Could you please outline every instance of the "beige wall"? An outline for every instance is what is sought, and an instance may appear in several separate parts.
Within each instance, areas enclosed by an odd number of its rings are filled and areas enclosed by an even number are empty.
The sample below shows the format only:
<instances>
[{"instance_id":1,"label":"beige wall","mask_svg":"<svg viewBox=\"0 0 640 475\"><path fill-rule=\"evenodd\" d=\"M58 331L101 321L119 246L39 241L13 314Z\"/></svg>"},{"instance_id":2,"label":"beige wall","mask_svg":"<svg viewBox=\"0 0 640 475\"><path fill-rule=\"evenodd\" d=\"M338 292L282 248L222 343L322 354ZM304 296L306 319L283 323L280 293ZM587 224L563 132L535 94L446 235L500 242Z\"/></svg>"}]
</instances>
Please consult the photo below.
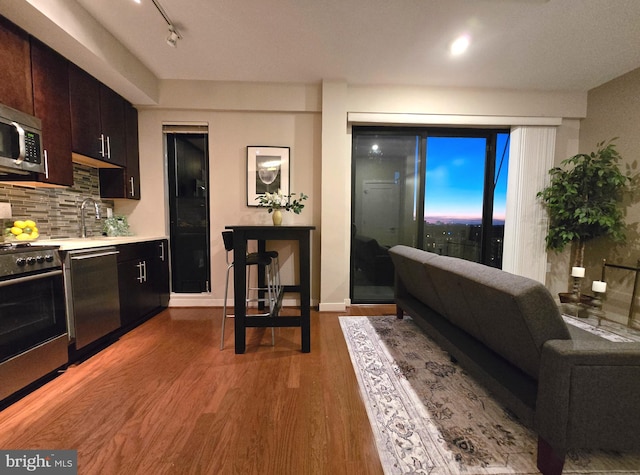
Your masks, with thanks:
<instances>
[{"instance_id":1,"label":"beige wall","mask_svg":"<svg viewBox=\"0 0 640 475\"><path fill-rule=\"evenodd\" d=\"M580 129L580 152L589 153L595 150L597 143L616 137L617 149L623 158L622 167L631 167L633 173L640 172L640 83L640 68L589 91L587 117L582 121ZM635 266L640 256L640 193L632 197L628 196L624 203L628 204L626 220L628 224L626 244L616 245L604 239L600 239L588 244L586 249L585 264L587 268L584 290L589 291L591 281L600 279L601 265L603 257L613 263ZM627 271L607 269L608 288L607 299L603 307L609 316L626 323L630 304L634 273Z\"/></svg>"},{"instance_id":2,"label":"beige wall","mask_svg":"<svg viewBox=\"0 0 640 475\"><path fill-rule=\"evenodd\" d=\"M250 145L282 145L291 147L292 160L291 173L292 191L311 195L302 215L287 214L284 222L315 225L312 270L312 300L323 310L342 310L349 304L349 272L351 213L351 125L348 121L349 114L363 112L381 116L403 113L444 125L455 115L460 122L477 125L483 121L511 124L553 120L559 123L556 150L563 152L574 148L576 120L570 118L584 116L586 108L586 95L578 93L551 94L547 96L537 92L519 94L515 101L513 93L501 91L387 87L378 88L350 86L342 81L325 81L322 86L168 81L160 84L161 103L156 107L141 107L139 117L142 199L139 203L122 201L116 202L116 213L128 214L134 233L167 233L166 174L162 132L163 123L196 123L209 125L210 139L212 293L200 296L193 295L174 297L171 304L222 305L224 254L219 234L227 223L268 223L269 216L262 210L245 206L245 146ZM284 260L285 278L292 278L295 257ZM293 249L281 249L286 256L295 256Z\"/></svg>"},{"instance_id":3,"label":"beige wall","mask_svg":"<svg viewBox=\"0 0 640 475\"><path fill-rule=\"evenodd\" d=\"M222 305L224 292L225 256L221 235L225 225L236 224L270 224L272 218L264 209L246 206L246 145L287 146L291 148L291 165L290 169L291 191L298 193L303 192L310 196L301 215L285 213L283 224L307 224L319 226L320 188L320 114L313 112L268 112L166 109L140 109L139 118L142 198L140 202L120 201L116 203L116 212L127 214L134 233L168 234L168 212L166 190L166 161L164 156L162 126L166 124L196 123L209 125L209 146L212 290L211 294L172 296L172 305ZM296 252L292 243L279 244L283 277L288 281L297 279L294 273ZM317 303L319 296L319 234L315 233L312 244L312 299Z\"/></svg>"}]
</instances>

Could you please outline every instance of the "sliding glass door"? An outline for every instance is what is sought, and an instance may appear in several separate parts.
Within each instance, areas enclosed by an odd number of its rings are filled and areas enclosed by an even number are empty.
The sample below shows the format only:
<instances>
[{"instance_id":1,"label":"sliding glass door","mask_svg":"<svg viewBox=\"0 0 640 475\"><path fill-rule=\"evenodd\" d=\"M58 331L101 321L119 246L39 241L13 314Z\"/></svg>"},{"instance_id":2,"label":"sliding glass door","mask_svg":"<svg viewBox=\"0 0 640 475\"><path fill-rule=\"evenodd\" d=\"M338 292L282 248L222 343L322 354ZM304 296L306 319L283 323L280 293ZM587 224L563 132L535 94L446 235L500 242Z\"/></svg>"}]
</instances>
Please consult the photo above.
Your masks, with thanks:
<instances>
[{"instance_id":1,"label":"sliding glass door","mask_svg":"<svg viewBox=\"0 0 640 475\"><path fill-rule=\"evenodd\" d=\"M351 273L351 300L355 303L391 302L393 298L393 270L388 253L389 248L399 243L444 255L458 257L501 268L508 154L508 131L465 129L399 129L379 128L354 128L352 156L353 167Z\"/></svg>"},{"instance_id":2,"label":"sliding glass door","mask_svg":"<svg viewBox=\"0 0 640 475\"><path fill-rule=\"evenodd\" d=\"M382 131L375 133L354 134L353 147L353 173L351 277L351 299L354 303L363 302L387 302L393 300L393 267L387 250L398 243L416 247L419 241L416 217L421 214L422 206L419 197L421 142L420 136L414 133L397 133Z\"/></svg>"}]
</instances>

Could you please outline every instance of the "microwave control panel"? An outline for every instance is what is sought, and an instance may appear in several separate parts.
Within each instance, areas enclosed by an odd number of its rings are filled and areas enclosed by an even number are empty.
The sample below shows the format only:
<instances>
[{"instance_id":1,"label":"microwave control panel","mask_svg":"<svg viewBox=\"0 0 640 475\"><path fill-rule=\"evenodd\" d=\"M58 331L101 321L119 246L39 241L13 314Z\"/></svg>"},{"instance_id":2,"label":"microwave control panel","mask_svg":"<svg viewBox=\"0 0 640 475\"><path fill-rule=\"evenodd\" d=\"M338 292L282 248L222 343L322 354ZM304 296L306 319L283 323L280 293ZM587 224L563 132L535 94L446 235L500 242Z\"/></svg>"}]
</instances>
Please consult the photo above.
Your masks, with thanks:
<instances>
[{"instance_id":1,"label":"microwave control panel","mask_svg":"<svg viewBox=\"0 0 640 475\"><path fill-rule=\"evenodd\" d=\"M39 134L29 131L25 131L25 161L33 163L41 163L41 157L39 153L40 149L40 138Z\"/></svg>"}]
</instances>

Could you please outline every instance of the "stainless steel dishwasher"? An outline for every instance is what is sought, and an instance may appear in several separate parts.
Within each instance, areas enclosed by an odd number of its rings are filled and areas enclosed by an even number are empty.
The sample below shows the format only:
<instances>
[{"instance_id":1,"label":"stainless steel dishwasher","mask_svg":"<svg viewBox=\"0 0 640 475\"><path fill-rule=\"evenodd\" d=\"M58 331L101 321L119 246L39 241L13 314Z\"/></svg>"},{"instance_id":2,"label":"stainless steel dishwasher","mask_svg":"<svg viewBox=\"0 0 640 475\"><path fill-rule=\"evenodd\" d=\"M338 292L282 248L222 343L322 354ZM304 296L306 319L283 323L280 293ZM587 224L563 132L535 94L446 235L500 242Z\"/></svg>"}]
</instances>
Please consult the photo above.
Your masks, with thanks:
<instances>
[{"instance_id":1,"label":"stainless steel dishwasher","mask_svg":"<svg viewBox=\"0 0 640 475\"><path fill-rule=\"evenodd\" d=\"M79 350L107 335L120 327L120 311L117 268L117 257L118 252L113 245L104 247L66 251L63 261L68 324L71 349Z\"/></svg>"}]
</instances>

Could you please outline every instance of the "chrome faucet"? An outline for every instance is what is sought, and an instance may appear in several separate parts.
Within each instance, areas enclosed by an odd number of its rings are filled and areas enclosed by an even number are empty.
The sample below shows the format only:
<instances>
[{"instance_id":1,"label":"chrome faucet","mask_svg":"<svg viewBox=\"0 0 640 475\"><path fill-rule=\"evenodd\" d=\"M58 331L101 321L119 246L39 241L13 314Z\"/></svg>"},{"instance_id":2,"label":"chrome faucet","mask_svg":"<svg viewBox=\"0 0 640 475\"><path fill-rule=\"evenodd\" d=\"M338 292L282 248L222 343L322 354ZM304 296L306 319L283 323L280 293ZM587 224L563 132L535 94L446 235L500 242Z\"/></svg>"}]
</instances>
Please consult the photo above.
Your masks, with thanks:
<instances>
[{"instance_id":1,"label":"chrome faucet","mask_svg":"<svg viewBox=\"0 0 640 475\"><path fill-rule=\"evenodd\" d=\"M87 204L92 203L94 207L95 213L95 218L100 220L101 216L100 209L98 204L93 198L87 198L82 201L81 206L81 238L87 238L86 232L85 211Z\"/></svg>"}]
</instances>

